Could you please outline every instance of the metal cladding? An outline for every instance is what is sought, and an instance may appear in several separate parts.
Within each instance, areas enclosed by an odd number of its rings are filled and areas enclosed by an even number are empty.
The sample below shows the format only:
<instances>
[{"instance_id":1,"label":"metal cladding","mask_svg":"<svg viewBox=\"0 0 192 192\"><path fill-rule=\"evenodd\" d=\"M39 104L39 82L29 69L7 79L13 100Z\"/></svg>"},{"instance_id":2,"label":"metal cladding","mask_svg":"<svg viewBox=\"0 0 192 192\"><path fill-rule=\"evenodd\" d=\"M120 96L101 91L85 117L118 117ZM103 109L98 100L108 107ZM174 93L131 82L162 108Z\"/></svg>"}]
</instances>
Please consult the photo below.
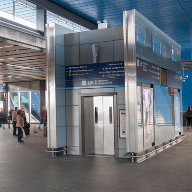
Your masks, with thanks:
<instances>
[{"instance_id":1,"label":"metal cladding","mask_svg":"<svg viewBox=\"0 0 192 192\"><path fill-rule=\"evenodd\" d=\"M124 11L123 14L123 21L124 43L124 59L125 81L125 98L126 118L126 152L138 152L138 141L137 122L137 87L136 66L136 52L135 31L135 10L132 10L128 11Z\"/></svg>"}]
</instances>

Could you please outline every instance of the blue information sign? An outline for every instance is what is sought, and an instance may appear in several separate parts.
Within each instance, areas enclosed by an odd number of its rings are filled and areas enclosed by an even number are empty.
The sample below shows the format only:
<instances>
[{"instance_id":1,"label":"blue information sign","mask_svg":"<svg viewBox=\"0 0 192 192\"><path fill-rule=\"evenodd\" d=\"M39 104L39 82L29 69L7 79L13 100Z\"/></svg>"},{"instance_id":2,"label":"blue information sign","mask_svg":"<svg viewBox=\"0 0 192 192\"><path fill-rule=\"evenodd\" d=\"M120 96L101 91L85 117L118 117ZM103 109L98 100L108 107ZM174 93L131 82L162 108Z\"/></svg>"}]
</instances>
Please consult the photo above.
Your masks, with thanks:
<instances>
[{"instance_id":1,"label":"blue information sign","mask_svg":"<svg viewBox=\"0 0 192 192\"><path fill-rule=\"evenodd\" d=\"M177 73L167 70L167 85L170 87L177 88L181 88L182 84L181 79L181 75Z\"/></svg>"},{"instance_id":2,"label":"blue information sign","mask_svg":"<svg viewBox=\"0 0 192 192\"><path fill-rule=\"evenodd\" d=\"M124 86L124 62L113 62L111 63L91 64L86 65L66 66L66 73L65 71L66 77L65 81L66 83L66 89L90 88L105 87L120 87Z\"/></svg>"},{"instance_id":3,"label":"blue information sign","mask_svg":"<svg viewBox=\"0 0 192 192\"><path fill-rule=\"evenodd\" d=\"M104 63L96 64L80 65L70 66L66 66L65 70L66 80L66 89L90 88L105 87L121 87L125 86L124 73L124 63L123 61L121 62ZM160 67L156 65L146 61L139 58L136 58L137 78L137 80L149 83L156 84L160 85L160 73L161 69ZM167 85L170 87L181 87L181 84L180 75L176 73L169 71L167 71Z\"/></svg>"},{"instance_id":4,"label":"blue information sign","mask_svg":"<svg viewBox=\"0 0 192 192\"><path fill-rule=\"evenodd\" d=\"M137 79L143 80L150 83L160 84L160 67L156 65L146 61L139 58L136 58L137 68Z\"/></svg>"}]
</instances>

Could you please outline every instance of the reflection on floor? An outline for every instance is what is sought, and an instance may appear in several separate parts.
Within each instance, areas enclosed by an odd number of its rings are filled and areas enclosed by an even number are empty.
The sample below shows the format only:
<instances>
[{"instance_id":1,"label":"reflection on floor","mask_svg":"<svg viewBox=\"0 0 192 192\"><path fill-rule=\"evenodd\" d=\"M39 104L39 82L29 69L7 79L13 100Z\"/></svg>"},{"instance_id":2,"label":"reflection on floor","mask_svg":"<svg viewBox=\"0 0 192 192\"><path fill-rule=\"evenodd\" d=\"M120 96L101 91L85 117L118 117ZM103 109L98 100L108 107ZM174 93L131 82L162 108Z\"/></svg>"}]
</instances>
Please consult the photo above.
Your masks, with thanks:
<instances>
[{"instance_id":1,"label":"reflection on floor","mask_svg":"<svg viewBox=\"0 0 192 192\"><path fill-rule=\"evenodd\" d=\"M110 191L127 192L131 191L138 192L142 191L145 192L188 191L192 191L192 129L188 130L184 128L186 136L184 141L143 162L142 164L131 163L126 159L115 159L114 157L96 156L70 156L50 157L51 154L45 153L47 138L43 136L43 129L37 131L36 135L32 130L30 135L23 139L24 143L17 143L17 137L12 136L12 129L5 128L5 129L0 128L0 191L3 192L40 192L83 191L96 191L100 192L105 191Z\"/></svg>"}]
</instances>

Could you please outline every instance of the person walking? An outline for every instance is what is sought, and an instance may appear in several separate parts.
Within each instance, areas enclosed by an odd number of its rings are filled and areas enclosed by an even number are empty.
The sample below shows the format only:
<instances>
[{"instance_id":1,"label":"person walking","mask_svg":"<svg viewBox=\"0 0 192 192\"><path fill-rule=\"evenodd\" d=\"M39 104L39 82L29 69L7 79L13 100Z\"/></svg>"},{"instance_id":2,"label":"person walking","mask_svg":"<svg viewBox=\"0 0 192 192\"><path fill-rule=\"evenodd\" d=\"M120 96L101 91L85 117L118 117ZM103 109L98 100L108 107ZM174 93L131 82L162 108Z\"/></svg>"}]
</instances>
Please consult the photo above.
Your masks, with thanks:
<instances>
[{"instance_id":1,"label":"person walking","mask_svg":"<svg viewBox=\"0 0 192 192\"><path fill-rule=\"evenodd\" d=\"M192 114L191 108L189 105L188 108L185 114L186 118L188 122L188 129L191 128L191 124Z\"/></svg>"},{"instance_id":2,"label":"person walking","mask_svg":"<svg viewBox=\"0 0 192 192\"><path fill-rule=\"evenodd\" d=\"M22 111L20 110L18 110L17 113L17 121L16 126L18 129L18 141L19 143L23 142L25 142L21 140L21 133L22 129L24 126L24 119L22 115Z\"/></svg>"},{"instance_id":3,"label":"person walking","mask_svg":"<svg viewBox=\"0 0 192 192\"><path fill-rule=\"evenodd\" d=\"M15 107L15 111L13 111L12 115L13 129L13 136L18 136L16 134L16 130L17 116L17 107Z\"/></svg>"}]
</instances>

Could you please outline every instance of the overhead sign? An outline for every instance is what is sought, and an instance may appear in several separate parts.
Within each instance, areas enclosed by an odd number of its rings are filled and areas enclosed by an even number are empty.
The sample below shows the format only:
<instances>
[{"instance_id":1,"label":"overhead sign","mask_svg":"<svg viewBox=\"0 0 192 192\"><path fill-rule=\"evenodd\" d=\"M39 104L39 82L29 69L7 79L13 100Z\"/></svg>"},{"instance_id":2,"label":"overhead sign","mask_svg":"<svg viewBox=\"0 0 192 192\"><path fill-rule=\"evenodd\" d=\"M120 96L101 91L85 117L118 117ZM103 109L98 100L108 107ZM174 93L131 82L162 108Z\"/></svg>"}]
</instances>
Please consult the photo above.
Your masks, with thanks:
<instances>
[{"instance_id":1,"label":"overhead sign","mask_svg":"<svg viewBox=\"0 0 192 192\"><path fill-rule=\"evenodd\" d=\"M86 65L66 66L65 76L66 89L83 88L112 87L120 87L124 86L124 62L113 62L111 63L91 64Z\"/></svg>"},{"instance_id":2,"label":"overhead sign","mask_svg":"<svg viewBox=\"0 0 192 192\"><path fill-rule=\"evenodd\" d=\"M151 63L146 61L139 58L136 58L137 70L137 78L141 79L146 80L149 82L153 83L153 82L160 85L160 67Z\"/></svg>"},{"instance_id":3,"label":"overhead sign","mask_svg":"<svg viewBox=\"0 0 192 192\"><path fill-rule=\"evenodd\" d=\"M167 70L167 85L170 87L177 88L181 88L182 84L181 79L181 75L177 73Z\"/></svg>"}]
</instances>

